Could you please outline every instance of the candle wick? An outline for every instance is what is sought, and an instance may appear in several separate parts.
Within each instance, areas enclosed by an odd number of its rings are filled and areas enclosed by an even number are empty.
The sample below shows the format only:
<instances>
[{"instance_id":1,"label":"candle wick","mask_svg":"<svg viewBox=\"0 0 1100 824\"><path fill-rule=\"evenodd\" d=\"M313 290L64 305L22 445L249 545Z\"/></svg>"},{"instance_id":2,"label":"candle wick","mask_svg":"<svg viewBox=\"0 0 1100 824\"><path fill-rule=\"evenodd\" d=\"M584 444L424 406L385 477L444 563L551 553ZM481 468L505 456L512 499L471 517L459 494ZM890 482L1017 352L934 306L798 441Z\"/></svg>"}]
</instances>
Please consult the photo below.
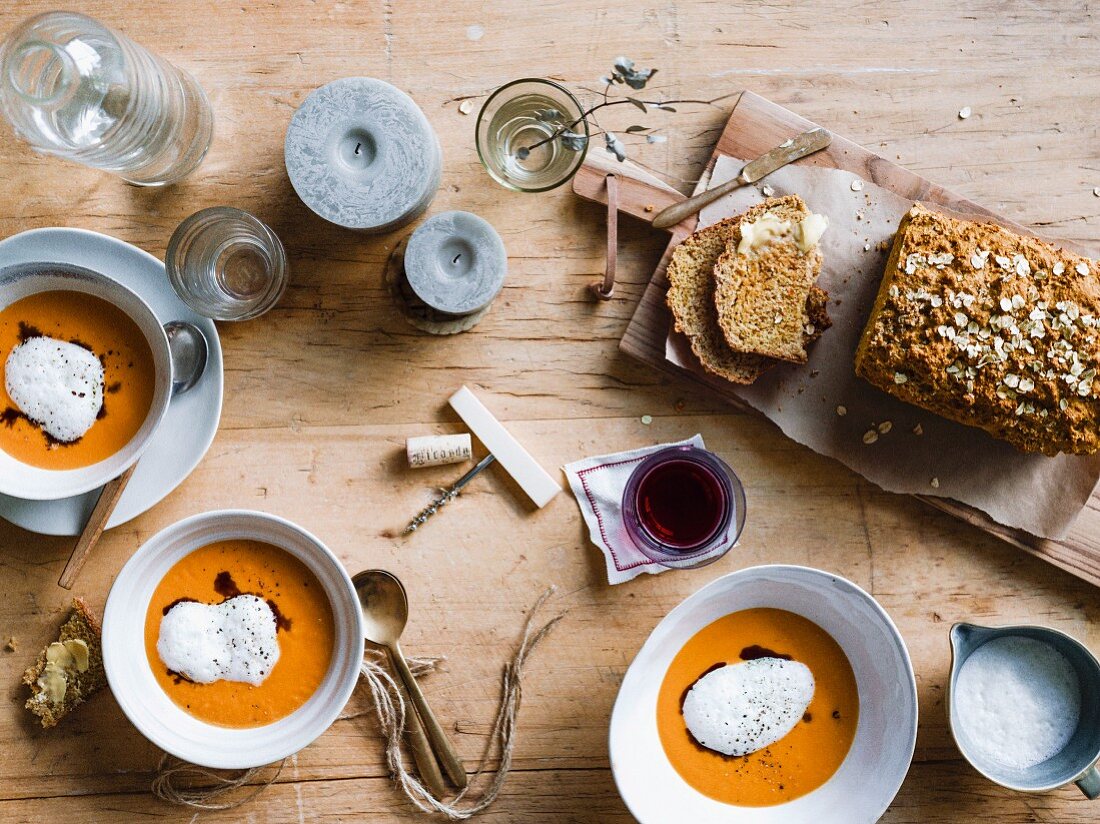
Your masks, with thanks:
<instances>
[{"instance_id":1,"label":"candle wick","mask_svg":"<svg viewBox=\"0 0 1100 824\"><path fill-rule=\"evenodd\" d=\"M356 148L355 146L354 154L357 155L360 153L361 143L357 143Z\"/></svg>"},{"instance_id":2,"label":"candle wick","mask_svg":"<svg viewBox=\"0 0 1100 824\"><path fill-rule=\"evenodd\" d=\"M452 264L457 264L461 256L461 253L457 254L456 254L452 261Z\"/></svg>"}]
</instances>

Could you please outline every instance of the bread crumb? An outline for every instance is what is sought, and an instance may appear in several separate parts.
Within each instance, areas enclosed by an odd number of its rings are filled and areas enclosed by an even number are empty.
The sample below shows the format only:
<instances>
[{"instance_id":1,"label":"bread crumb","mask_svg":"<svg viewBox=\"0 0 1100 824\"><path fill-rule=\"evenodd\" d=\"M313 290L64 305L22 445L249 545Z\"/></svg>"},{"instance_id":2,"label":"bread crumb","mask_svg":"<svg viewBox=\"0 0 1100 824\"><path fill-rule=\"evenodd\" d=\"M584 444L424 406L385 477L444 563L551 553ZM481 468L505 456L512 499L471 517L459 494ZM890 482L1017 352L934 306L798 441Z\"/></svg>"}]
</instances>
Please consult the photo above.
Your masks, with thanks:
<instances>
[{"instance_id":1,"label":"bread crumb","mask_svg":"<svg viewBox=\"0 0 1100 824\"><path fill-rule=\"evenodd\" d=\"M847 414L847 410L845 406L839 404L836 408L836 414L843 417Z\"/></svg>"},{"instance_id":2,"label":"bread crumb","mask_svg":"<svg viewBox=\"0 0 1100 824\"><path fill-rule=\"evenodd\" d=\"M655 206L651 204L644 206L644 210L646 213L650 213L654 211L655 207Z\"/></svg>"},{"instance_id":3,"label":"bread crumb","mask_svg":"<svg viewBox=\"0 0 1100 824\"><path fill-rule=\"evenodd\" d=\"M460 103L458 109L460 113L464 115L468 115L472 111L473 101L468 98Z\"/></svg>"},{"instance_id":4,"label":"bread crumb","mask_svg":"<svg viewBox=\"0 0 1100 824\"><path fill-rule=\"evenodd\" d=\"M762 188L762 194L766 197L771 197L774 193L774 189L769 185L765 184Z\"/></svg>"},{"instance_id":5,"label":"bread crumb","mask_svg":"<svg viewBox=\"0 0 1100 824\"><path fill-rule=\"evenodd\" d=\"M930 482L931 488L939 488L940 484L938 477L933 477Z\"/></svg>"},{"instance_id":6,"label":"bread crumb","mask_svg":"<svg viewBox=\"0 0 1100 824\"><path fill-rule=\"evenodd\" d=\"M912 431L914 435L919 436L923 434L923 426L919 423L914 426Z\"/></svg>"},{"instance_id":7,"label":"bread crumb","mask_svg":"<svg viewBox=\"0 0 1100 824\"><path fill-rule=\"evenodd\" d=\"M958 115L959 119L963 119L964 120L970 117L972 113L971 107L967 106L959 110Z\"/></svg>"},{"instance_id":8,"label":"bread crumb","mask_svg":"<svg viewBox=\"0 0 1100 824\"><path fill-rule=\"evenodd\" d=\"M853 192L857 192L863 190L864 184L862 180L857 179L853 180L850 187Z\"/></svg>"},{"instance_id":9,"label":"bread crumb","mask_svg":"<svg viewBox=\"0 0 1100 824\"><path fill-rule=\"evenodd\" d=\"M1093 195L1097 197L1100 197L1100 187L1094 187L1092 191Z\"/></svg>"},{"instance_id":10,"label":"bread crumb","mask_svg":"<svg viewBox=\"0 0 1100 824\"><path fill-rule=\"evenodd\" d=\"M643 415L640 420L643 425L649 425L652 423L653 419L651 415Z\"/></svg>"},{"instance_id":11,"label":"bread crumb","mask_svg":"<svg viewBox=\"0 0 1100 824\"><path fill-rule=\"evenodd\" d=\"M14 636L9 638L4 649L8 652L16 652L18 648L17 640Z\"/></svg>"}]
</instances>

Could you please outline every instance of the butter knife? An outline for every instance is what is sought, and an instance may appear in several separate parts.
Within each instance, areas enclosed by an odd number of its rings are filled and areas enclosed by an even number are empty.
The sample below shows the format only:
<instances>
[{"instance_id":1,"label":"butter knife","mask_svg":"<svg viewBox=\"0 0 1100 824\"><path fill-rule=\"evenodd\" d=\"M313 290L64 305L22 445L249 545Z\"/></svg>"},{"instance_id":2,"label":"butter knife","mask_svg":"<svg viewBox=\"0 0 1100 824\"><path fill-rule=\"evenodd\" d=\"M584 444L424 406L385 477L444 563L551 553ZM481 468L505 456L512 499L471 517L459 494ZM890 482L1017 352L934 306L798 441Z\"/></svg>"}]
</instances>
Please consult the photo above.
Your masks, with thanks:
<instances>
[{"instance_id":1,"label":"butter knife","mask_svg":"<svg viewBox=\"0 0 1100 824\"><path fill-rule=\"evenodd\" d=\"M737 177L685 200L665 208L652 219L652 227L660 229L672 227L710 204L742 186L754 183L780 168L790 163L826 148L831 143L831 134L825 129L817 127L788 140L744 166Z\"/></svg>"}]
</instances>

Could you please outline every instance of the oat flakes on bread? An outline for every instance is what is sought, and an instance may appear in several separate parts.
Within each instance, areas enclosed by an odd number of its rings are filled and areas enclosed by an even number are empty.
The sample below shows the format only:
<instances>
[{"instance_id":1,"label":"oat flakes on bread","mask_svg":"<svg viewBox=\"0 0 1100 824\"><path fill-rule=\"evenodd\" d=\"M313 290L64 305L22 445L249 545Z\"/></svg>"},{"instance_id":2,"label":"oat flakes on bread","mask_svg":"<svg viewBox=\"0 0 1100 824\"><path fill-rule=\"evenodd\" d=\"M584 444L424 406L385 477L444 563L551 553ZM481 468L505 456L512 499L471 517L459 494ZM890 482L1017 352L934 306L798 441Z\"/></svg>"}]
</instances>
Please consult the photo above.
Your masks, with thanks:
<instances>
[{"instance_id":1,"label":"oat flakes on bread","mask_svg":"<svg viewBox=\"0 0 1100 824\"><path fill-rule=\"evenodd\" d=\"M821 228L828 223L820 216L813 216L799 196L790 195L765 201L763 213L744 215L737 233L715 263L715 302L721 331L732 351L765 356L796 363L806 363L806 334L817 328L807 313L808 298L819 273L822 259L817 244Z\"/></svg>"},{"instance_id":2,"label":"oat flakes on bread","mask_svg":"<svg viewBox=\"0 0 1100 824\"><path fill-rule=\"evenodd\" d=\"M1100 294L1100 264L993 224L954 218L917 204L902 218L872 312L865 327L854 359L857 374L891 395L955 421L980 428L1026 452L1091 454L1100 450Z\"/></svg>"},{"instance_id":3,"label":"oat flakes on bread","mask_svg":"<svg viewBox=\"0 0 1100 824\"><path fill-rule=\"evenodd\" d=\"M738 384L749 384L778 362L771 358L734 352L729 346L720 330L714 299L714 265L730 241L740 241L739 227L742 219L762 213L766 207L766 203L756 205L743 214L701 229L681 242L674 251L667 270L670 287L665 298L673 316L676 330L686 336L696 357L707 371ZM815 340L831 323L826 310L827 294L815 286L807 303L807 311L814 331L806 335L807 342Z\"/></svg>"},{"instance_id":4,"label":"oat flakes on bread","mask_svg":"<svg viewBox=\"0 0 1100 824\"><path fill-rule=\"evenodd\" d=\"M23 682L30 687L31 695L26 702L25 707L39 717L43 727L52 727L107 683L102 658L100 622L81 598L73 598L70 615L60 629L58 640L51 643L41 652L35 664L24 671Z\"/></svg>"}]
</instances>

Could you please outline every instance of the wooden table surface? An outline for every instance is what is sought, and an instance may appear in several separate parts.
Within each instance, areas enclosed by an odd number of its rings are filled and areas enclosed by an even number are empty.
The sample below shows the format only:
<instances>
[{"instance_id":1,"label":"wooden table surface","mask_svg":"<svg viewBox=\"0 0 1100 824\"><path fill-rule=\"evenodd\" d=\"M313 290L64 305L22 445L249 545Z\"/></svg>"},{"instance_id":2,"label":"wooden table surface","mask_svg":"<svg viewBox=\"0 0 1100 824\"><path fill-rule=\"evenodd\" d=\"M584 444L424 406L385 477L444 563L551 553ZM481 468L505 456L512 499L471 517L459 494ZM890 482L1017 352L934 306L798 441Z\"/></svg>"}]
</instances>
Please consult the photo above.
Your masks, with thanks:
<instances>
[{"instance_id":1,"label":"wooden table surface","mask_svg":"<svg viewBox=\"0 0 1100 824\"><path fill-rule=\"evenodd\" d=\"M512 653L526 608L552 583L568 615L529 665L513 771L498 802L481 820L496 822L630 822L616 793L606 757L607 720L623 672L654 624L681 599L718 575L763 562L810 564L847 576L872 592L899 624L917 671L921 719L914 765L884 822L1084 822L1098 815L1073 787L1032 797L1001 790L967 767L948 737L943 703L951 622L1032 622L1059 627L1100 651L1100 591L910 498L889 495L686 382L641 367L617 353L618 339L666 241L664 235L623 220L617 299L593 305L585 292L603 268L603 208L574 198L567 186L542 196L511 193L492 184L477 162L473 114L461 114L458 103L520 76L549 76L591 88L619 53L660 69L651 89L670 97L708 97L750 88L1026 225L1056 236L1093 242L1099 222L1097 14L1085 0L890 3L829 0L604 2L218 2L214 0L87 0L76 5L193 72L209 93L217 115L216 140L199 172L165 191L138 190L100 173L35 155L5 132L0 140L0 236L55 224L103 231L162 256L175 224L199 208L225 203L251 210L271 224L286 243L293 279L282 305L259 321L220 327L226 358L224 411L218 437L196 472L166 500L133 522L107 533L75 589L99 610L121 564L155 531L187 515L222 507L253 507L293 519L324 539L351 569L384 566L404 578L413 606L405 646L410 654L446 654L446 670L425 680L425 690L469 765L477 764L495 711L501 665ZM404 89L420 104L440 136L445 159L442 186L431 210L468 209L497 226L511 254L508 285L476 330L447 340L419 334L396 316L381 280L383 262L401 234L373 239L325 224L297 200L283 171L282 140L291 114L313 88L345 75L376 75ZM750 502L742 546L714 566L610 586L569 494L533 512L499 470L491 471L413 540L387 538L456 468L409 472L401 455L405 436L461 430L445 399L461 383L469 384L545 465L700 434L742 475ZM54 730L42 731L25 710L21 673L56 630L70 596L55 585L72 542L0 527L0 820L12 821L192 820L192 811L165 805L148 793L159 752L136 732L106 691ZM291 761L276 784L237 812L199 814L202 821L414 821L420 817L390 784L370 718L342 721ZM668 143L637 147L632 155L687 191L729 110L685 107L676 115L648 115L667 129ZM53 3L20 0L0 6L0 31Z\"/></svg>"}]
</instances>

